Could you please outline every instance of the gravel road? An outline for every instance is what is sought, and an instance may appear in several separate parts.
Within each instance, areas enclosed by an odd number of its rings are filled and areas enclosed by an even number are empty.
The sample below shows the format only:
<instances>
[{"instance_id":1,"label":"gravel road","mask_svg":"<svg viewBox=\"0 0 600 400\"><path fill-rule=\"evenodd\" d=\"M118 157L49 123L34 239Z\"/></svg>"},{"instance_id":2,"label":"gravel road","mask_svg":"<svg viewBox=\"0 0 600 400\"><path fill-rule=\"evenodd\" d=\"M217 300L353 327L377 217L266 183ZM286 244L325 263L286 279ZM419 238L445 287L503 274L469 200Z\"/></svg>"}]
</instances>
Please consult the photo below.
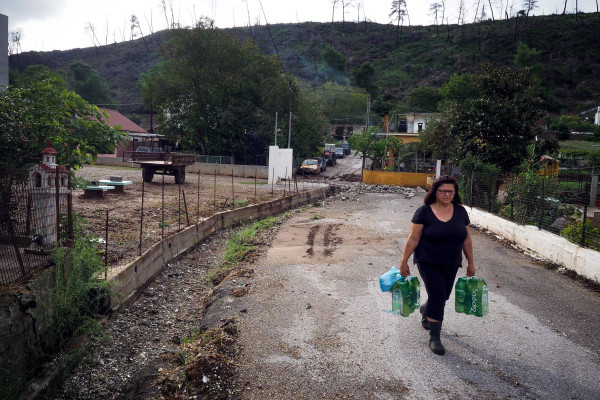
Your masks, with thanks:
<instances>
[{"instance_id":1,"label":"gravel road","mask_svg":"<svg viewBox=\"0 0 600 400\"><path fill-rule=\"evenodd\" d=\"M253 290L236 307L245 309L239 320L239 340L243 347L235 384L240 399L321 399L325 398L424 399L600 399L600 347L598 337L600 329L600 295L576 281L544 266L483 232L473 231L477 275L487 280L490 293L490 314L483 319L454 313L452 296L446 311L442 339L447 351L444 357L435 356L427 347L428 334L420 326L418 312L404 318L385 312L391 308L391 294L380 292L377 279L385 271L398 263L414 210L422 203L422 198L405 199L401 194L351 194L346 201L328 201L325 207L314 207L297 214L284 224L268 251L254 266ZM423 288L422 301L427 298Z\"/></svg>"}]
</instances>

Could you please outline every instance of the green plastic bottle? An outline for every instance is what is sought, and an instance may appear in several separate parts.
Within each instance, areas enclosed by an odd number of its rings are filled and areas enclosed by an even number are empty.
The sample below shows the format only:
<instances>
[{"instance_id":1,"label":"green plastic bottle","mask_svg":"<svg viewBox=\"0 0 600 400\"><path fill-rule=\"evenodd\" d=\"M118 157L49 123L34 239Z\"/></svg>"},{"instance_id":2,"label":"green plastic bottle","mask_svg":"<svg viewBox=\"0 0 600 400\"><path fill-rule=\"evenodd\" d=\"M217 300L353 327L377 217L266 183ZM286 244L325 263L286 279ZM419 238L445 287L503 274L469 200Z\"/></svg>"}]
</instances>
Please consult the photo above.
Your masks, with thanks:
<instances>
[{"instance_id":1,"label":"green plastic bottle","mask_svg":"<svg viewBox=\"0 0 600 400\"><path fill-rule=\"evenodd\" d=\"M460 277L457 281L455 287L455 311L458 313L465 313L465 301L467 281L467 277Z\"/></svg>"},{"instance_id":2,"label":"green plastic bottle","mask_svg":"<svg viewBox=\"0 0 600 400\"><path fill-rule=\"evenodd\" d=\"M417 276L411 276L409 277L410 287L410 291L411 305L412 311L419 309L420 305L420 282Z\"/></svg>"},{"instance_id":3,"label":"green plastic bottle","mask_svg":"<svg viewBox=\"0 0 600 400\"><path fill-rule=\"evenodd\" d=\"M392 311L398 313L404 317L408 317L412 311L410 295L410 287L409 280L403 276L402 278L395 282L392 288Z\"/></svg>"},{"instance_id":4,"label":"green plastic bottle","mask_svg":"<svg viewBox=\"0 0 600 400\"><path fill-rule=\"evenodd\" d=\"M470 309L471 307L471 314L478 317L482 317L488 313L488 291L486 283L483 279L479 279L473 278L471 284L471 292L470 294L472 303Z\"/></svg>"},{"instance_id":5,"label":"green plastic bottle","mask_svg":"<svg viewBox=\"0 0 600 400\"><path fill-rule=\"evenodd\" d=\"M473 315L472 312L472 282L473 278L465 278L465 293L464 310L463 312L467 315Z\"/></svg>"}]
</instances>

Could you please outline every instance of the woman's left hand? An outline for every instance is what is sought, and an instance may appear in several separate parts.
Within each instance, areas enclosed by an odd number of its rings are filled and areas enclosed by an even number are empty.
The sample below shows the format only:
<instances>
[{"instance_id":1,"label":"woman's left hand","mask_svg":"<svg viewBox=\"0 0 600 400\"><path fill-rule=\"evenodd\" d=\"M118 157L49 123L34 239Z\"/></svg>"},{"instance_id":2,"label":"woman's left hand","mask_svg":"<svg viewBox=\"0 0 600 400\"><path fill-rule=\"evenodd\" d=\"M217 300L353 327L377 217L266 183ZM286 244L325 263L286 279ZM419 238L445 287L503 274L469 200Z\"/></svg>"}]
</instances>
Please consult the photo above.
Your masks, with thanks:
<instances>
[{"instance_id":1,"label":"woman's left hand","mask_svg":"<svg viewBox=\"0 0 600 400\"><path fill-rule=\"evenodd\" d=\"M474 264L470 264L467 266L467 270L466 273L467 277L471 277L475 276L475 269Z\"/></svg>"}]
</instances>

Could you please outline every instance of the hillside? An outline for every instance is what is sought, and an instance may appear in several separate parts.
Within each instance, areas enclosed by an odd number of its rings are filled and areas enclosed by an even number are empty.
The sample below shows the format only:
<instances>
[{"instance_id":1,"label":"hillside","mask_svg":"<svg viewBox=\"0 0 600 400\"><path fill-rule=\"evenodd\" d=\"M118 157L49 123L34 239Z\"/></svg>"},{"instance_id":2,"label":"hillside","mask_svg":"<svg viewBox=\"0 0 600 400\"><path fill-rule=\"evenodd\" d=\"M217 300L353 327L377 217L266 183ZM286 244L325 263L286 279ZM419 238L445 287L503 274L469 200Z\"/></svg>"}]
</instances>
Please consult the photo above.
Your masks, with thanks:
<instances>
[{"instance_id":1,"label":"hillside","mask_svg":"<svg viewBox=\"0 0 600 400\"><path fill-rule=\"evenodd\" d=\"M440 26L438 33L435 26L401 27L396 46L396 26L371 23L309 23L272 25L271 31L280 56L287 70L301 78L316 83L323 83L319 71L320 53L327 43L344 54L348 61L347 76L351 77L351 71L366 61L370 61L376 66L377 84L385 98L391 100L404 100L408 92L419 86L440 86L454 73L477 71L480 63L487 62L499 66L512 66L518 41L542 51L543 85L554 93L555 98L565 111L579 111L600 104L600 44L597 39L600 35L600 13L579 15L577 21L573 15L557 15L484 22L476 24ZM9 62L12 69L22 70L32 64L44 64L53 69L67 70L70 62L80 60L93 66L108 82L113 97L117 102L131 105L117 107L125 113L145 113L136 84L140 74L159 61L158 49L165 36L164 31L142 39L98 47L48 52L29 52L11 56ZM226 29L241 40L254 40L267 55L275 53L267 26Z\"/></svg>"}]
</instances>

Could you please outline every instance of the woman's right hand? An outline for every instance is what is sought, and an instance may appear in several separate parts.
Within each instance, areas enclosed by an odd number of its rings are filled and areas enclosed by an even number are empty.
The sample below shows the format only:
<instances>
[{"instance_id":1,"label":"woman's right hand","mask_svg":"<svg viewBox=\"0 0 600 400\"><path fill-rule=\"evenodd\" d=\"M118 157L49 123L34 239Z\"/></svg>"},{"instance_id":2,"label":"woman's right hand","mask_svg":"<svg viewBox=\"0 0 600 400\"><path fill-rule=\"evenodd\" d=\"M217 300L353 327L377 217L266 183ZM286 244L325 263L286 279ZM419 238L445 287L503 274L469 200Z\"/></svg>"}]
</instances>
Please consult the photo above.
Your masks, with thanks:
<instances>
[{"instance_id":1,"label":"woman's right hand","mask_svg":"<svg viewBox=\"0 0 600 400\"><path fill-rule=\"evenodd\" d=\"M409 276L410 274L410 269L408 263L409 262L402 262L400 265L400 271L402 276L405 277Z\"/></svg>"}]
</instances>

